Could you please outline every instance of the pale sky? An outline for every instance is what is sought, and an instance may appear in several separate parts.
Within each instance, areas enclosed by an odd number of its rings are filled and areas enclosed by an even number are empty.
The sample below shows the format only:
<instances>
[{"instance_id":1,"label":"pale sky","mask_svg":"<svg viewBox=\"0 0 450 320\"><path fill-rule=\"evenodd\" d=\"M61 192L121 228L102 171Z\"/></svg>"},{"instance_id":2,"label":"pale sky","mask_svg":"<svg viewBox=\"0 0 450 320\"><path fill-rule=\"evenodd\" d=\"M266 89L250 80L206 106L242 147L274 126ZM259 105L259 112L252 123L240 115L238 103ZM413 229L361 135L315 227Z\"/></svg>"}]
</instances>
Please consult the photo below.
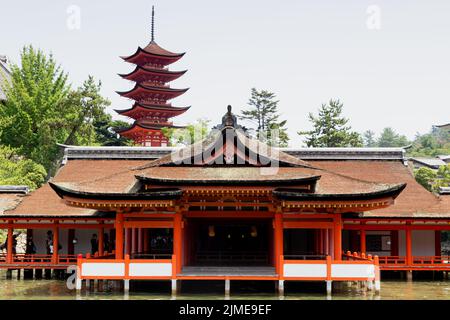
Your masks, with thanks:
<instances>
[{"instance_id":1,"label":"pale sky","mask_svg":"<svg viewBox=\"0 0 450 320\"><path fill-rule=\"evenodd\" d=\"M55 58L69 74L71 82L77 87L90 74L103 82L102 93L112 101L111 110L129 108L132 103L114 92L128 90L133 85L116 74L131 71L134 67L118 57L133 54L138 46L145 46L150 40L151 4L156 7L156 42L164 48L174 52L187 52L183 59L170 66L172 70L189 69L185 76L171 83L174 88L191 88L186 94L171 101L176 106L192 105L192 109L175 119L176 124L186 124L203 117L211 119L213 124L219 123L229 103L236 114L246 105L252 87L274 91L277 95L282 119L287 119L292 148L302 144L295 131L311 129L307 117L308 112L316 113L321 104L332 98L339 98L344 104L344 111L354 130L361 132L370 129L378 133L385 127L391 126L411 139L416 132L426 133L434 125L450 122L450 0L411 1L353 0L331 1L320 0L310 1L296 0L274 1L255 0L227 1L197 0L186 1L162 0L145 1L67 0L12 1L0 0L0 54L5 54L14 62L18 62L21 48L25 45L32 44L48 53L52 52ZM79 27L76 17L79 9Z\"/></svg>"}]
</instances>

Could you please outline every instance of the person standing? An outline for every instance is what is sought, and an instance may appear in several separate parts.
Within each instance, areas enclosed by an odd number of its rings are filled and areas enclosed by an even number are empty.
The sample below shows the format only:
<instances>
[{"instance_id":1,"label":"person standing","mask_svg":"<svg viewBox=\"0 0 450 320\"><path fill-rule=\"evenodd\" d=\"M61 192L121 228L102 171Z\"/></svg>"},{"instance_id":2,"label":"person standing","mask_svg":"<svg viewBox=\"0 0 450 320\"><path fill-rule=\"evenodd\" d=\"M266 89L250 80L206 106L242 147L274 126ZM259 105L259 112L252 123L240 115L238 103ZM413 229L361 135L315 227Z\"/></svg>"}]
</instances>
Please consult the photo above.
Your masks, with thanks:
<instances>
[{"instance_id":1,"label":"person standing","mask_svg":"<svg viewBox=\"0 0 450 320\"><path fill-rule=\"evenodd\" d=\"M98 242L97 235L95 234L93 234L91 240L90 239L91 245L91 255L93 255L98 252Z\"/></svg>"}]
</instances>

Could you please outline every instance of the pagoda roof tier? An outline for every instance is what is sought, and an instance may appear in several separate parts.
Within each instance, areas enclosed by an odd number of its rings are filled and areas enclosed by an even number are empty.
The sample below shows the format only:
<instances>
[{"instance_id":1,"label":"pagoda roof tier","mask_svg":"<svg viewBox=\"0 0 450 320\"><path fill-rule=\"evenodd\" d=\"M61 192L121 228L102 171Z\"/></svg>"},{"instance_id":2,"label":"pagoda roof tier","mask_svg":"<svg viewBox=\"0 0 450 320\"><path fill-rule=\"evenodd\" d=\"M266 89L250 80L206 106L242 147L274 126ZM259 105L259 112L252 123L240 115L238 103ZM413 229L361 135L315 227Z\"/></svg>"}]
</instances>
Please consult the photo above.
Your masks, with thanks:
<instances>
[{"instance_id":1,"label":"pagoda roof tier","mask_svg":"<svg viewBox=\"0 0 450 320\"><path fill-rule=\"evenodd\" d=\"M175 62L181 58L185 53L174 53L162 48L156 42L152 41L144 48L138 47L135 53L129 56L122 57L125 61L142 66L146 64L154 64L161 65L165 66Z\"/></svg>"},{"instance_id":2,"label":"pagoda roof tier","mask_svg":"<svg viewBox=\"0 0 450 320\"><path fill-rule=\"evenodd\" d=\"M153 131L157 133L161 133L161 129L167 127L174 128L178 128L180 129L185 127L181 126L176 126L170 123L144 123L140 121L135 121L132 126L131 126L127 128L118 128L114 129L116 133L118 133L123 136L128 137L129 137L137 135L139 136L148 134L149 131Z\"/></svg>"},{"instance_id":3,"label":"pagoda roof tier","mask_svg":"<svg viewBox=\"0 0 450 320\"><path fill-rule=\"evenodd\" d=\"M123 78L131 81L138 82L142 82L150 80L159 81L166 83L174 80L180 77L187 72L187 70L179 71L171 71L163 69L157 69L149 67L143 66L138 65L133 71L127 74L118 74Z\"/></svg>"},{"instance_id":4,"label":"pagoda roof tier","mask_svg":"<svg viewBox=\"0 0 450 320\"><path fill-rule=\"evenodd\" d=\"M131 108L122 110L115 110L118 114L125 116L135 119L141 119L147 116L158 116L162 117L169 118L180 115L188 110L191 106L183 107L174 107L166 105L149 105L143 104L136 102Z\"/></svg>"},{"instance_id":5,"label":"pagoda roof tier","mask_svg":"<svg viewBox=\"0 0 450 320\"><path fill-rule=\"evenodd\" d=\"M117 91L118 94L124 97L132 99L136 101L148 99L158 99L166 101L172 99L181 95L186 92L189 88L182 89L164 88L160 87L146 86L142 84L137 83L131 90L122 92Z\"/></svg>"}]
</instances>

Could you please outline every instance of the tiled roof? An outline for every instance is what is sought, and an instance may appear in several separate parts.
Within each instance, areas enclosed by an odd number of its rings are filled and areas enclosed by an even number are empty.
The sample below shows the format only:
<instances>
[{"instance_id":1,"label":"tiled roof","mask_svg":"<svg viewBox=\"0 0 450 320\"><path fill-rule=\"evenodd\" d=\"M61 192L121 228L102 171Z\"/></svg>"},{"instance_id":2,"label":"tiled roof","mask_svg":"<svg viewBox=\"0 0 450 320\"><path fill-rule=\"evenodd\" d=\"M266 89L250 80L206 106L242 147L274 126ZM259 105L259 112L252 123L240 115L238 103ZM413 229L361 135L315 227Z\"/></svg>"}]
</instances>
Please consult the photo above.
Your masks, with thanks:
<instances>
[{"instance_id":1,"label":"tiled roof","mask_svg":"<svg viewBox=\"0 0 450 320\"><path fill-rule=\"evenodd\" d=\"M71 160L61 168L55 177L52 181L56 182L63 181L71 181L74 183L81 183L111 176L117 176L117 179L112 179L110 185L105 186L100 183L96 185L102 186L109 190L115 190L120 186L127 185L125 181L120 181L121 175L116 174L121 171L128 171L129 168L141 165L145 162L138 160ZM19 199L21 203L14 208L3 213L6 215L11 216L91 216L96 214L95 210L77 208L67 206L51 188L47 183L44 186ZM16 204L20 203L17 200Z\"/></svg>"},{"instance_id":2,"label":"tiled roof","mask_svg":"<svg viewBox=\"0 0 450 320\"><path fill-rule=\"evenodd\" d=\"M417 183L409 168L398 161L361 161L354 160L350 161L309 161L313 165L352 177L382 183L397 183L404 182L408 184L403 191L396 199L395 204L387 208L375 210L371 212L364 213L363 217L450 217L450 206L446 206L444 202Z\"/></svg>"},{"instance_id":3,"label":"tiled roof","mask_svg":"<svg viewBox=\"0 0 450 320\"><path fill-rule=\"evenodd\" d=\"M446 162L439 158L432 158L418 157L409 158L411 162L416 162L423 165L433 169L437 169L441 166L446 165Z\"/></svg>"}]
</instances>

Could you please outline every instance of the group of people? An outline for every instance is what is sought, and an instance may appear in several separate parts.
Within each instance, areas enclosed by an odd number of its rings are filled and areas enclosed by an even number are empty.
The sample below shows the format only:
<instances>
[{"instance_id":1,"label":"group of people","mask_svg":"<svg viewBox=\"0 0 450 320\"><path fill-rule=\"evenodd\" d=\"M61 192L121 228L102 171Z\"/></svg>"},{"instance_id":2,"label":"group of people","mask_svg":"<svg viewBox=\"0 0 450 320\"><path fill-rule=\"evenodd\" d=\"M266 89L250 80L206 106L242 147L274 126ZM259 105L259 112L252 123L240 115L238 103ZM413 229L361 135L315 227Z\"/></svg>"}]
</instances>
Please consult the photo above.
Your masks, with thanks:
<instances>
[{"instance_id":1,"label":"group of people","mask_svg":"<svg viewBox=\"0 0 450 320\"><path fill-rule=\"evenodd\" d=\"M54 247L53 233L49 230L46 235L46 254L50 255L53 254L55 248ZM32 236L28 235L26 240L25 251L26 254L33 254L37 253L37 249ZM91 249L91 254L93 255L98 252L99 248L99 244L97 234L93 234L90 241ZM103 248L104 252L112 252L114 244L110 242L108 233L106 233L104 233ZM16 254L17 243L17 239L20 233L18 234L14 233L12 236L12 253ZM7 250L8 236L4 243L0 245L0 251ZM58 243L58 251L62 249L62 245Z\"/></svg>"},{"instance_id":2,"label":"group of people","mask_svg":"<svg viewBox=\"0 0 450 320\"><path fill-rule=\"evenodd\" d=\"M103 240L103 251L106 252L112 252L112 251L114 248L114 244L110 241L109 236L107 233L104 233ZM90 241L91 247L91 254L93 255L99 251L99 243L98 239L97 234L93 234Z\"/></svg>"}]
</instances>

